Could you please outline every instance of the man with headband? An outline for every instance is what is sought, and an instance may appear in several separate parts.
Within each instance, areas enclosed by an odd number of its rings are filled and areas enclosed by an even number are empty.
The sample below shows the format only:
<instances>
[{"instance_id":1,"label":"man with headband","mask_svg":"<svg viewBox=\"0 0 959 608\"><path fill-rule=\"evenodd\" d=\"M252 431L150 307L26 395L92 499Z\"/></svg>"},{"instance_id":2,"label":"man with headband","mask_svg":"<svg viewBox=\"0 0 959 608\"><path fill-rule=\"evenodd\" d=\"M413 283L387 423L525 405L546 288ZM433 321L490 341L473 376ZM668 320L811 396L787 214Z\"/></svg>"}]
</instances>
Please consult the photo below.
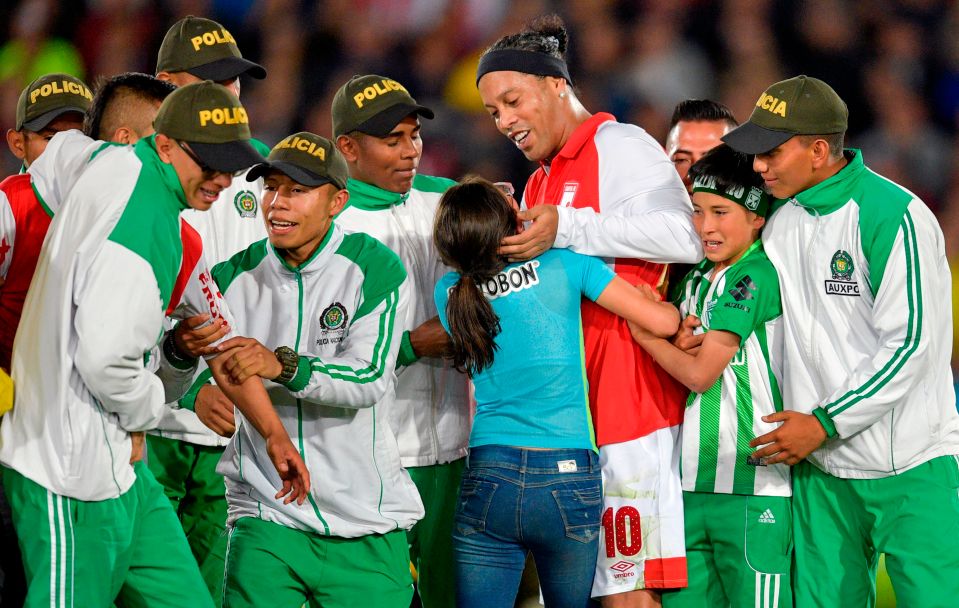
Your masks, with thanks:
<instances>
[{"instance_id":1,"label":"man with headband","mask_svg":"<svg viewBox=\"0 0 959 608\"><path fill-rule=\"evenodd\" d=\"M834 605L837 597L849 606L873 605L877 563L882 553L899 606L954 606L959 595L959 556L954 543L959 534L959 424L951 373L951 280L939 224L925 204L909 191L866 168L860 150L842 149L849 114L845 103L826 82L802 75L775 83L762 93L748 121L722 138L730 147L755 156L753 166L777 201L764 231L765 248L781 279L783 315L783 411L765 418L781 426L753 440L754 458L793 465L795 557L794 593L797 607Z\"/></svg>"},{"instance_id":2,"label":"man with headband","mask_svg":"<svg viewBox=\"0 0 959 608\"><path fill-rule=\"evenodd\" d=\"M777 339L782 329L779 281L758 237L771 201L760 178L752 171L752 159L721 144L692 166L690 173L693 183L693 221L705 251L705 259L687 275L676 294L681 315L700 317L704 340L696 354L688 354L669 342L632 327L635 340L668 372L691 390L683 424L681 461L689 587L663 596L665 607L753 606L756 597L766 598L765 607L792 607L790 576L792 552L790 467L751 459L749 440L776 427L761 417L782 410Z\"/></svg>"},{"instance_id":3,"label":"man with headband","mask_svg":"<svg viewBox=\"0 0 959 608\"><path fill-rule=\"evenodd\" d=\"M499 39L481 58L477 74L478 90L496 126L528 159L541 163L526 185L522 218L533 223L524 233L505 239L501 252L513 259L527 259L553 246L608 258L615 272L630 282L660 288L668 262L695 263L701 259L702 251L690 220L691 209L686 190L660 145L641 128L616 122L609 113L590 114L576 97L564 58L568 34L556 15L535 20L528 30ZM605 505L593 596L604 596L605 605L638 605L658 602L654 589L684 587L686 578L681 492L678 469L678 430L682 417L685 391L633 341L625 321L589 302L583 305L583 335L590 401L604 475Z\"/></svg>"}]
</instances>

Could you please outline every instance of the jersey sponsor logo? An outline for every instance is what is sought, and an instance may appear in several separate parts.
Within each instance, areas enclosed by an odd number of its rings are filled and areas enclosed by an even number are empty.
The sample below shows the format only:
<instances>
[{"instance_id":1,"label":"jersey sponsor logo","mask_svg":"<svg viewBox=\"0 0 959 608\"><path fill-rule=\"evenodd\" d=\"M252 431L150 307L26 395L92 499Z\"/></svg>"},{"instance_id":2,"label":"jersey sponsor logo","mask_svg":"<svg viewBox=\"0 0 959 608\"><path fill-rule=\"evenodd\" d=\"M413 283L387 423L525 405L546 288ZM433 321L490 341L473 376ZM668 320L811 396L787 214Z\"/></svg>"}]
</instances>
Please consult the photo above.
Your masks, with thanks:
<instances>
[{"instance_id":1,"label":"jersey sponsor logo","mask_svg":"<svg viewBox=\"0 0 959 608\"><path fill-rule=\"evenodd\" d=\"M763 93L756 103L756 107L758 107L785 118L787 115L787 103L767 93Z\"/></svg>"},{"instance_id":2,"label":"jersey sponsor logo","mask_svg":"<svg viewBox=\"0 0 959 608\"><path fill-rule=\"evenodd\" d=\"M833 280L824 280L826 295L860 296L859 286L853 277L855 269L852 258L849 253L843 250L837 250L831 259L830 264L830 274Z\"/></svg>"},{"instance_id":3,"label":"jersey sponsor logo","mask_svg":"<svg viewBox=\"0 0 959 608\"><path fill-rule=\"evenodd\" d=\"M747 275L738 282L735 285L728 293L738 302L753 299L756 286L752 279Z\"/></svg>"},{"instance_id":4,"label":"jersey sponsor logo","mask_svg":"<svg viewBox=\"0 0 959 608\"><path fill-rule=\"evenodd\" d=\"M559 205L561 207L570 207L572 204L579 186L578 182L567 182L564 186L563 193Z\"/></svg>"},{"instance_id":5,"label":"jersey sponsor logo","mask_svg":"<svg viewBox=\"0 0 959 608\"><path fill-rule=\"evenodd\" d=\"M493 300L534 286L539 284L537 269L540 261L532 260L521 265L499 273L488 280L478 285L488 299Z\"/></svg>"},{"instance_id":6,"label":"jersey sponsor logo","mask_svg":"<svg viewBox=\"0 0 959 608\"><path fill-rule=\"evenodd\" d=\"M234 201L234 206L241 217L248 218L255 218L257 211L257 200L252 191L244 190L236 194Z\"/></svg>"},{"instance_id":7,"label":"jersey sponsor logo","mask_svg":"<svg viewBox=\"0 0 959 608\"><path fill-rule=\"evenodd\" d=\"M774 515L770 509L767 509L759 516L758 521L760 523L773 524L777 523L775 518Z\"/></svg>"},{"instance_id":8,"label":"jersey sponsor logo","mask_svg":"<svg viewBox=\"0 0 959 608\"><path fill-rule=\"evenodd\" d=\"M231 34L224 29L205 32L198 36L193 37L190 39L195 52L199 52L202 46L212 46L220 44L235 44L235 40Z\"/></svg>"},{"instance_id":9,"label":"jersey sponsor logo","mask_svg":"<svg viewBox=\"0 0 959 608\"><path fill-rule=\"evenodd\" d=\"M635 569L635 564L622 560L609 567L610 570L614 571L613 578L618 579L629 578L635 576L634 567Z\"/></svg>"},{"instance_id":10,"label":"jersey sponsor logo","mask_svg":"<svg viewBox=\"0 0 959 608\"><path fill-rule=\"evenodd\" d=\"M395 91L400 91L407 92L406 88L398 82L394 80L385 78L378 82L365 88L361 91L355 94L353 98L355 105L361 109L366 101L371 101L382 95Z\"/></svg>"}]
</instances>

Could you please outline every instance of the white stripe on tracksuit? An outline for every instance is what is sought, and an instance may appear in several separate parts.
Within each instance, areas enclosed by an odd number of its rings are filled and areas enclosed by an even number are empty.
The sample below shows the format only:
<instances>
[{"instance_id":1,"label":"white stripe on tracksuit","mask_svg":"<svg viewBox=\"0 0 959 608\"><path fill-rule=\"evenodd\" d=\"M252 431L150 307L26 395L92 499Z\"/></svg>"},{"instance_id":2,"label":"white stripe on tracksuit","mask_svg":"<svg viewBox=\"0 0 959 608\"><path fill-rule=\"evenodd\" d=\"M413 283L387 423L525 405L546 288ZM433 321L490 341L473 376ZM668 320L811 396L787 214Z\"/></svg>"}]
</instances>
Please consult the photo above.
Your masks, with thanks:
<instances>
[{"instance_id":1,"label":"white stripe on tracksuit","mask_svg":"<svg viewBox=\"0 0 959 608\"><path fill-rule=\"evenodd\" d=\"M778 608L779 604L780 584L780 580L781 574L774 574L764 573L755 571L755 608Z\"/></svg>"}]
</instances>

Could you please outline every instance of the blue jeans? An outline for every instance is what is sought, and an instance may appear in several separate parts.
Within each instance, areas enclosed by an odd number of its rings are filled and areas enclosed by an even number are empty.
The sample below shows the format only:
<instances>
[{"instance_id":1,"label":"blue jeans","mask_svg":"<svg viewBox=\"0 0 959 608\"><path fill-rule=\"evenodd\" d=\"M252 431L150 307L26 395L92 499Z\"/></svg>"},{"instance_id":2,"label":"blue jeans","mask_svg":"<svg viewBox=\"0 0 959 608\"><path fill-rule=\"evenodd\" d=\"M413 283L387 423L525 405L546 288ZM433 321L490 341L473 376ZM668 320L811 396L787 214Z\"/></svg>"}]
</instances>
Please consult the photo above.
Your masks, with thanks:
<instances>
[{"instance_id":1,"label":"blue jeans","mask_svg":"<svg viewBox=\"0 0 959 608\"><path fill-rule=\"evenodd\" d=\"M580 449L533 450L504 446L480 446L470 450L457 504L453 536L457 584L457 607L513 608L527 554L531 552L536 566L546 607L583 608L592 605L590 595L596 562L602 509L602 484L598 453Z\"/></svg>"}]
</instances>

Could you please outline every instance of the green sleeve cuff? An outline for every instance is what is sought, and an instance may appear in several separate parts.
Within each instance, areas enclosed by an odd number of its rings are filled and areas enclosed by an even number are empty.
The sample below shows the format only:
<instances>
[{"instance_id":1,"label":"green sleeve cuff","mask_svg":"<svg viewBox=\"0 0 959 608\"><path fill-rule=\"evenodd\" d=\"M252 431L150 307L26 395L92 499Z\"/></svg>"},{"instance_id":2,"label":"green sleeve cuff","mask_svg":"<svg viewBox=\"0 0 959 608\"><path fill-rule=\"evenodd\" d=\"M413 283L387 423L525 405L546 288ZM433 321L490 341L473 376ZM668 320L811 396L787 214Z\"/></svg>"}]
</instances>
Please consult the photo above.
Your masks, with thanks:
<instances>
[{"instance_id":1,"label":"green sleeve cuff","mask_svg":"<svg viewBox=\"0 0 959 608\"><path fill-rule=\"evenodd\" d=\"M181 409L186 409L191 411L195 411L195 403L197 395L200 389L209 382L212 377L212 373L210 369L204 369L198 376L187 392L178 402Z\"/></svg>"},{"instance_id":2,"label":"green sleeve cuff","mask_svg":"<svg viewBox=\"0 0 959 608\"><path fill-rule=\"evenodd\" d=\"M817 407L812 413L820 422L827 433L827 437L831 438L837 436L837 431L834 423L829 415L823 407Z\"/></svg>"},{"instance_id":3,"label":"green sleeve cuff","mask_svg":"<svg viewBox=\"0 0 959 608\"><path fill-rule=\"evenodd\" d=\"M282 384L287 388L294 393L302 391L308 384L312 372L311 367L311 362L309 358L305 356L299 356L297 368L295 375L289 382Z\"/></svg>"},{"instance_id":4,"label":"green sleeve cuff","mask_svg":"<svg viewBox=\"0 0 959 608\"><path fill-rule=\"evenodd\" d=\"M415 353L410 340L410 331L404 331L401 341L397 362L397 366L407 366L419 360L419 356Z\"/></svg>"}]
</instances>

